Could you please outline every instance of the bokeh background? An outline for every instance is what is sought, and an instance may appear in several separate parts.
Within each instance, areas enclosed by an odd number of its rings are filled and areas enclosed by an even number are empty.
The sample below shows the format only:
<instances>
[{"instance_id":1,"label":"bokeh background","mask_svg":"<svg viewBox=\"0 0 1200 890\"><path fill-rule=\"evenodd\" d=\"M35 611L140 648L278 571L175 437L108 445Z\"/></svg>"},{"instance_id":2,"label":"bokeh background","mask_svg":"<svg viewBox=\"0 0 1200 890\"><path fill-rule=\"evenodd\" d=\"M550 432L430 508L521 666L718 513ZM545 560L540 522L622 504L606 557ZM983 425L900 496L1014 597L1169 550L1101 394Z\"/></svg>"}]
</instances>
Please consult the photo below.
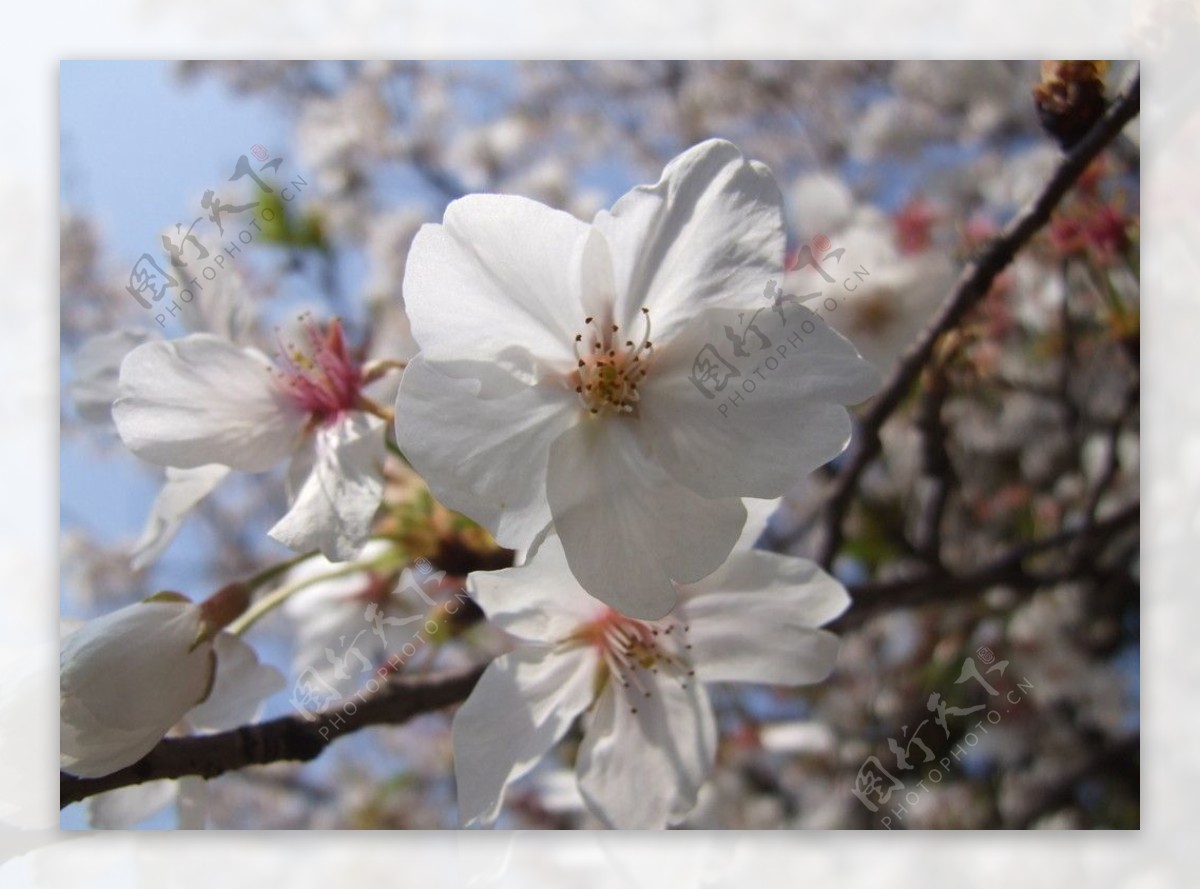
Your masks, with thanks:
<instances>
[{"instance_id":1,"label":"bokeh background","mask_svg":"<svg viewBox=\"0 0 1200 890\"><path fill-rule=\"evenodd\" d=\"M837 307L824 313L886 375L949 292L961 268L1050 177L1063 151L1041 125L1031 93L1044 76L1038 62L592 62L588 63L66 62L61 67L61 605L64 619L89 618L168 587L198 597L287 555L264 535L284 505L280 475L231 480L200 504L168 549L144 566L130 563L163 474L126 453L102 410L81 403L97 336L178 336L205 326L213 305L203 293L177 317L157 318L125 292L130 268L145 251L170 268L159 239L205 214L199 201L208 188L235 204L263 197L246 180L227 182L239 157L261 147L282 160L276 181L304 184L236 260L250 326L265 334L303 311L340 316L362 349L404 349L402 274L411 237L456 197L476 190L522 194L588 219L694 142L720 135L771 166L785 194L791 256L845 248L838 265L867 273L829 285L800 264L781 283L783 291ZM718 770L687 828L1137 828L1140 824L1140 123L1134 122L1103 154L975 310L940 342L933 361L883 433L883 453L857 484L834 568L857 600L836 626L845 640L835 676L815 689L715 689L722 736ZM227 775L208 783L209 824L229 828L436 828L456 825L447 714L429 715L400 728L372 729L339 741L312 765L284 764ZM258 625L248 639L288 676L288 687L266 704L265 717L292 711L292 681L367 623L344 603L367 588L320 591ZM455 553L447 592L466 569L504 561L475 530L449 523L396 465L384 525L402 532L412 559ZM509 797L503 827L592 827L572 786L570 739ZM759 546L811 557L819 544L829 470L790 493ZM67 808L63 827L174 826L173 796L163 787ZM423 668L482 661L505 646L486 626L465 625L421 662ZM1099 68L1109 97L1137 71L1133 62ZM377 600L385 614L411 616L421 605L401 594ZM205 218L194 230L215 253L223 242ZM939 727L930 696L950 710Z\"/></svg>"}]
</instances>

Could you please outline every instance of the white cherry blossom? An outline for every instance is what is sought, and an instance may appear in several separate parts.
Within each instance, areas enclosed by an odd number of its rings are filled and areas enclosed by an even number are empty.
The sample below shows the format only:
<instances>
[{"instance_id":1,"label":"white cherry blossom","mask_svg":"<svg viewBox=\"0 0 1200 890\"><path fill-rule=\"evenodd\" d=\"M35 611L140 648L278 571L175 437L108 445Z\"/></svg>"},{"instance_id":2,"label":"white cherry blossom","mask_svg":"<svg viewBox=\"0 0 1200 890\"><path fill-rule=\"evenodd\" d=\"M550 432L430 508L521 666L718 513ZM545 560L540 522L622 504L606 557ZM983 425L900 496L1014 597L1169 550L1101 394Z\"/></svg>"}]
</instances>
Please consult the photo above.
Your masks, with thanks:
<instances>
[{"instance_id":1,"label":"white cherry blossom","mask_svg":"<svg viewBox=\"0 0 1200 890\"><path fill-rule=\"evenodd\" d=\"M407 640L417 626L412 627L400 637L400 628L420 621L424 614L397 594L412 589L412 573L395 566L380 566L381 558L395 551L391 542L371 539L357 556L356 563L375 563L348 574L338 573L338 566L317 555L290 570L279 586L298 591L288 597L282 610L289 620L295 644L292 659L292 670L298 677L310 673L325 686L343 696L349 696L373 675L369 672L364 674L363 665L379 663L390 638Z\"/></svg>"},{"instance_id":2,"label":"white cherry blossom","mask_svg":"<svg viewBox=\"0 0 1200 890\"><path fill-rule=\"evenodd\" d=\"M621 614L585 593L572 576L559 540L551 534L527 566L470 576L470 589L489 619L519 641L517 648L493 661L454 720L453 739L461 824L486 825L497 819L506 787L529 773L581 714L587 713L583 741L575 764L579 787L589 810L607 826L618 828L660 828L686 817L711 770L716 750L716 727L703 682L748 682L793 685L821 682L833 668L838 645L836 636L818 627L840 614L850 601L843 587L809 561L759 551L737 550L717 572L697 584L679 586L679 605L660 621L641 621Z\"/></svg>"},{"instance_id":3,"label":"white cherry blossom","mask_svg":"<svg viewBox=\"0 0 1200 890\"><path fill-rule=\"evenodd\" d=\"M157 338L154 332L144 329L120 329L98 335L85 341L74 354L72 362L72 378L68 390L77 414L86 422L103 426L111 423L112 404L119 394L119 372L122 361L131 350L144 343Z\"/></svg>"},{"instance_id":4,"label":"white cherry blossom","mask_svg":"<svg viewBox=\"0 0 1200 890\"><path fill-rule=\"evenodd\" d=\"M905 253L894 244L893 222L871 208L860 210L852 224L829 235L835 247L845 250L840 259L826 264L826 271L836 282L829 286L814 267L806 264L788 273L784 286L788 293L809 297L803 304L822 313L829 325L850 337L860 353L877 367L888 372L929 321L954 282L955 266L944 250L933 248ZM841 303L832 313L826 309L830 297Z\"/></svg>"},{"instance_id":5,"label":"white cherry blossom","mask_svg":"<svg viewBox=\"0 0 1200 890\"><path fill-rule=\"evenodd\" d=\"M527 549L553 521L573 574L588 592L634 618L661 619L676 602L675 582L698 582L725 561L746 519L740 497L776 497L845 448L851 429L845 406L865 400L877 386L877 375L847 341L818 322L791 355L741 397L736 420L729 417L696 377L702 351L734 338L757 309L768 315L767 282L782 280L784 241L780 192L769 171L726 142L711 139L671 161L657 185L637 187L589 224L525 198L476 194L451 203L441 225L425 225L412 244L404 286L406 306L421 353L406 369L397 403L397 440L440 501L488 527L504 547ZM742 357L738 377L748 377L762 359ZM797 306L796 324L812 315Z\"/></svg>"},{"instance_id":6,"label":"white cherry blossom","mask_svg":"<svg viewBox=\"0 0 1200 890\"><path fill-rule=\"evenodd\" d=\"M74 356L70 391L77 413L87 422L104 426L112 425L112 405L120 395L120 368L126 356L137 346L162 339L157 329L126 328L96 336L83 343ZM230 467L213 464L185 469L167 466L163 486L156 498L142 533L130 554L133 569L140 569L152 563L172 541L192 508L214 491L230 472ZM244 280L236 271L230 271L205 290L202 299L183 304L179 319L190 332L214 334L238 344L249 344L254 337L257 320L252 313L250 293Z\"/></svg>"},{"instance_id":7,"label":"white cherry blossom","mask_svg":"<svg viewBox=\"0 0 1200 890\"><path fill-rule=\"evenodd\" d=\"M154 463L187 471L215 464L243 472L262 472L289 460L287 479L290 510L270 531L269 535L297 552L317 548L333 560L350 559L365 540L382 495L382 467L385 451L385 420L362 391L369 379L362 365L352 357L337 319L324 326L305 316L295 339L281 339L279 357L274 364L260 351L211 334L194 334L177 340L147 343L133 350L121 365L121 393L112 410L121 437L135 454ZM180 499L189 500L187 491L176 493Z\"/></svg>"}]
</instances>

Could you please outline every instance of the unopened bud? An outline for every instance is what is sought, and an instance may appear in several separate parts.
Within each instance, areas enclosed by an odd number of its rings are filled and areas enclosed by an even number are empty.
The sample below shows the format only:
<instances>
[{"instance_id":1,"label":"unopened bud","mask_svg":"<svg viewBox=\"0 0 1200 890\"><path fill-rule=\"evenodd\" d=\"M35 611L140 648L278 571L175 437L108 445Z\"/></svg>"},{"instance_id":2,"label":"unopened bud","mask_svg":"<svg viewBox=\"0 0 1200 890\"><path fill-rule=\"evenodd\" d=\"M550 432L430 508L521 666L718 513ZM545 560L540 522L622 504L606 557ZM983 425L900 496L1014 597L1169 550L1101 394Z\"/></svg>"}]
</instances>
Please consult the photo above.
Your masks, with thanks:
<instances>
[{"instance_id":1,"label":"unopened bud","mask_svg":"<svg viewBox=\"0 0 1200 890\"><path fill-rule=\"evenodd\" d=\"M1107 107L1103 77L1109 63L1102 61L1054 61L1042 62L1042 82L1032 91L1041 124L1048 134L1054 137L1065 151L1077 144L1104 113Z\"/></svg>"}]
</instances>

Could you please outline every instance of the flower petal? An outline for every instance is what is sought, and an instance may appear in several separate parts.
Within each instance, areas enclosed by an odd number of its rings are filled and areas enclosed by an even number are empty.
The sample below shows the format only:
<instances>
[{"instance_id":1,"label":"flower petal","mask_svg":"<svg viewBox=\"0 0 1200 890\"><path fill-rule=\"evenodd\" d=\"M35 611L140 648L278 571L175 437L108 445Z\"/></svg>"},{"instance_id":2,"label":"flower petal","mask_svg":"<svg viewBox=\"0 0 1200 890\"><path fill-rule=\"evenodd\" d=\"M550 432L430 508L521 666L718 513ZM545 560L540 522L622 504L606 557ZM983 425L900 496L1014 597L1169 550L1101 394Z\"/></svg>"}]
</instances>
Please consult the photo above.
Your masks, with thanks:
<instances>
[{"instance_id":1,"label":"flower petal","mask_svg":"<svg viewBox=\"0 0 1200 890\"><path fill-rule=\"evenodd\" d=\"M112 406L119 393L119 372L122 361L131 350L157 336L153 332L134 329L121 329L96 336L84 342L74 356L72 363L73 378L69 386L70 395L79 416L89 423L106 424L112 421Z\"/></svg>"},{"instance_id":2,"label":"flower petal","mask_svg":"<svg viewBox=\"0 0 1200 890\"><path fill-rule=\"evenodd\" d=\"M584 313L580 298L580 264L589 226L566 213L518 196L475 194L453 201L446 209L443 225L424 225L412 243L402 288L414 338L428 359L492 359L512 346L522 347L539 358L569 367L573 360L572 344L575 333L581 330Z\"/></svg>"},{"instance_id":3,"label":"flower petal","mask_svg":"<svg viewBox=\"0 0 1200 890\"><path fill-rule=\"evenodd\" d=\"M844 612L851 600L841 584L808 560L758 551L737 552L718 571L696 584L681 587L680 616L687 623L693 663L699 677L706 682L741 682L795 685L820 682L833 670L839 646L838 638L830 632L816 629Z\"/></svg>"},{"instance_id":4,"label":"flower petal","mask_svg":"<svg viewBox=\"0 0 1200 890\"><path fill-rule=\"evenodd\" d=\"M333 562L353 559L367 538L383 494L382 468L386 449L383 419L360 412L347 412L335 421L318 429L297 454L289 469L288 484L292 504L288 512L268 533L271 537L297 552L318 549Z\"/></svg>"},{"instance_id":5,"label":"flower petal","mask_svg":"<svg viewBox=\"0 0 1200 890\"><path fill-rule=\"evenodd\" d=\"M164 808L175 800L178 792L178 782L174 780L158 780L102 793L89 798L86 803L89 824L94 828L105 829L130 829Z\"/></svg>"},{"instance_id":6,"label":"flower petal","mask_svg":"<svg viewBox=\"0 0 1200 890\"><path fill-rule=\"evenodd\" d=\"M591 812L611 829L660 829L683 818L694 807L699 790L712 770L716 748L716 730L712 710L702 685L690 682L686 687L670 679L655 683L648 698L610 682L601 695L577 757L576 767L581 792Z\"/></svg>"},{"instance_id":7,"label":"flower petal","mask_svg":"<svg viewBox=\"0 0 1200 890\"><path fill-rule=\"evenodd\" d=\"M184 720L195 732L216 732L234 728L251 722L258 716L264 699L285 686L284 675L273 666L260 663L254 650L236 635L223 632L214 637L213 646L217 659L217 669L213 687L207 698L189 711Z\"/></svg>"},{"instance_id":8,"label":"flower petal","mask_svg":"<svg viewBox=\"0 0 1200 890\"><path fill-rule=\"evenodd\" d=\"M405 370L396 407L396 436L402 451L442 503L488 528L503 547L526 549L550 521L550 511L545 499L546 473L551 445L568 426L578 421L577 396L571 391L550 386L528 386L493 367L489 376L467 379L462 364L433 364L418 356Z\"/></svg>"},{"instance_id":9,"label":"flower petal","mask_svg":"<svg viewBox=\"0 0 1200 890\"><path fill-rule=\"evenodd\" d=\"M186 602L141 602L85 623L63 640L60 652L60 761L62 768L76 775L88 777L108 774L142 758L210 689L214 659L210 645L192 646L200 630L198 607Z\"/></svg>"},{"instance_id":10,"label":"flower petal","mask_svg":"<svg viewBox=\"0 0 1200 890\"><path fill-rule=\"evenodd\" d=\"M471 573L468 580L468 590L492 623L513 636L535 643L552 644L562 640L582 624L594 619L607 611L605 604L587 594L571 574L560 539L552 532L523 566L495 571Z\"/></svg>"},{"instance_id":11,"label":"flower petal","mask_svg":"<svg viewBox=\"0 0 1200 890\"><path fill-rule=\"evenodd\" d=\"M113 728L96 717L83 701L74 697L63 697L60 703L60 768L73 775L87 778L108 775L138 760L152 749L171 727L157 724L125 729Z\"/></svg>"},{"instance_id":12,"label":"flower petal","mask_svg":"<svg viewBox=\"0 0 1200 890\"><path fill-rule=\"evenodd\" d=\"M201 699L208 689L210 653L207 646L192 647L201 629L199 608L189 602L140 602L89 621L62 641L60 656L60 683L63 695L82 695L90 709L114 727L124 729L174 722ZM165 687L159 683L164 667L172 670L174 682ZM156 687L156 694L141 693Z\"/></svg>"},{"instance_id":13,"label":"flower petal","mask_svg":"<svg viewBox=\"0 0 1200 890\"><path fill-rule=\"evenodd\" d=\"M738 359L728 348L723 329L741 331L747 322L734 310L707 310L656 356L652 374L646 378L639 406L643 422L640 428L648 450L677 480L707 497L739 496L769 498L781 495L805 475L838 455L850 441L851 421L844 406L859 403L878 390L879 375L846 340L804 307L789 307L786 328L768 308L760 309L758 323L771 345L765 349L753 334L748 337L747 357ZM722 355L739 374L729 377L724 392L715 391L715 383L702 384L703 362L711 360L710 349L724 343Z\"/></svg>"},{"instance_id":14,"label":"flower petal","mask_svg":"<svg viewBox=\"0 0 1200 890\"><path fill-rule=\"evenodd\" d=\"M293 568L279 585L300 588L287 598L282 610L291 623L293 640L291 666L294 675L325 685L325 691L334 690L342 697L356 692L365 680L362 673L347 669L361 666L360 659L347 657L355 650L373 664L383 652L388 635L375 632L367 611L376 607L387 613L388 620L402 620L405 624L423 620L423 613L398 619L392 613L395 594L385 602L378 603L380 577L370 570L357 571L335 577L322 577L336 572L340 565L317 555ZM354 562L371 562L392 550L393 544L372 538L354 558ZM398 589L405 590L410 586L402 574Z\"/></svg>"},{"instance_id":15,"label":"flower petal","mask_svg":"<svg viewBox=\"0 0 1200 890\"><path fill-rule=\"evenodd\" d=\"M693 147L669 163L657 185L637 187L621 198L611 210L598 213L593 225L605 235L613 260L617 302L615 321L623 327L639 324L639 309L650 306L655 341L665 340L702 307L714 305L745 307L761 300L767 280L781 278L785 247L781 193L767 167L746 160L732 143L713 139Z\"/></svg>"},{"instance_id":16,"label":"flower petal","mask_svg":"<svg viewBox=\"0 0 1200 890\"><path fill-rule=\"evenodd\" d=\"M747 516L743 505L736 498L706 499L672 480L665 471L649 460L624 418L584 422L564 433L551 447L547 485L548 502L572 572L587 592L630 617L653 620L663 617L674 606L677 595L671 581L694 582L715 570L733 548Z\"/></svg>"},{"instance_id":17,"label":"flower petal","mask_svg":"<svg viewBox=\"0 0 1200 890\"><path fill-rule=\"evenodd\" d=\"M747 520L733 551L748 550L753 549L758 540L767 531L771 519L782 503L782 498L761 499L755 498L743 498L743 503L747 512Z\"/></svg>"},{"instance_id":18,"label":"flower petal","mask_svg":"<svg viewBox=\"0 0 1200 890\"><path fill-rule=\"evenodd\" d=\"M250 342L250 335L255 325L255 314L251 295L241 274L234 268L226 271L214 282L207 286L201 299L195 300L186 306L190 311L183 312L183 319L189 330L196 333L208 333L234 343L244 344Z\"/></svg>"},{"instance_id":19,"label":"flower petal","mask_svg":"<svg viewBox=\"0 0 1200 890\"><path fill-rule=\"evenodd\" d=\"M140 457L159 465L189 468L217 463L247 472L262 472L276 465L290 453L306 418L276 387L270 375L266 358L210 334L194 334L175 341L149 342L133 350L122 363L120 381L121 393L112 410L122 440Z\"/></svg>"},{"instance_id":20,"label":"flower petal","mask_svg":"<svg viewBox=\"0 0 1200 890\"><path fill-rule=\"evenodd\" d=\"M155 500L143 531L132 553L131 564L135 570L149 565L167 548L182 525L188 512L198 503L210 494L231 472L230 468L219 464L214 464L186 469L167 467L165 471L166 479Z\"/></svg>"},{"instance_id":21,"label":"flower petal","mask_svg":"<svg viewBox=\"0 0 1200 890\"><path fill-rule=\"evenodd\" d=\"M559 650L533 646L520 648L493 661L453 720L453 742L460 825L489 825L498 815L505 787L529 773L544 754L563 736L577 715L590 704L594 692L593 683L597 663L594 654L586 648Z\"/></svg>"},{"instance_id":22,"label":"flower petal","mask_svg":"<svg viewBox=\"0 0 1200 890\"><path fill-rule=\"evenodd\" d=\"M207 827L208 787L205 779L197 776L186 776L178 779L177 812L177 827L181 830L203 830Z\"/></svg>"}]
</instances>

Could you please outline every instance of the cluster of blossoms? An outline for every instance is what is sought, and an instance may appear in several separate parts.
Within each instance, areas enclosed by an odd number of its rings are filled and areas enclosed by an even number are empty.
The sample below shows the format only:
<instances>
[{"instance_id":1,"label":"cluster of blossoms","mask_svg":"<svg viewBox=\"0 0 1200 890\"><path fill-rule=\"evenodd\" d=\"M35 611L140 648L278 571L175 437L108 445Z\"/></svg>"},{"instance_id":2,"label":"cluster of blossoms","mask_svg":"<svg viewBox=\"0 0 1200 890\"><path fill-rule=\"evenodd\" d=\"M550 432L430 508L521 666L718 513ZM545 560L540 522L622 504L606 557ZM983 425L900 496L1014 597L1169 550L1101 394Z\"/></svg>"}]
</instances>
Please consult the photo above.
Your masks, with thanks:
<instances>
[{"instance_id":1,"label":"cluster of blossoms","mask_svg":"<svg viewBox=\"0 0 1200 890\"><path fill-rule=\"evenodd\" d=\"M657 735L606 730L607 694L674 702L680 676L721 677L698 644L689 602L751 547L763 498L787 491L760 546L807 554L822 540L829 487L816 475L789 489L784 472L814 466L845 437L841 405L796 404L770 386L826 379L842 350L801 307L818 314L886 375L944 300L958 273L1045 184L1063 157L1033 102L1038 63L812 62L540 62L479 67L412 63L197 62L184 69L295 113L296 162L313 184L273 247L258 250L220 282L230 291L300 300L315 287L329 302L286 334L268 334L212 284L180 313L185 328L249 350L265 375L223 383L225 392L279 398L296 440L276 450L276 471L243 473L217 451L201 467L145 451L166 479L132 557L116 521L95 529L68 517L66 594L78 605L123 605L162 586L213 588L267 559L266 529L307 557L256 593L252 610L215 638L216 654L275 602L289 622L255 624L292 654L291 707L316 711L353 694L377 669L458 669L514 647L488 675L498 758L463 752L456 763L463 822L487 823L506 784L503 825L641 824L648 811L625 810L580 744ZM862 595L840 623L839 670L805 692L720 688L711 700L721 730L716 765L685 822L690 827L876 827L899 801L907 828L1137 825L1136 770L1118 755L1136 743L1138 419L1137 121L1088 170L972 311L939 344L915 386L879 431L882 447L853 490L833 568ZM213 825L444 827L451 750L483 732L481 691L456 723L436 717L335 747L313 767L275 767L297 782L235 776L206 785ZM734 288L674 332L661 287L692 271L691 297L724 271L666 248L685 239L682 211L644 230L665 235L658 252L636 256L615 231L686 180L676 162L670 184L635 190L606 215L613 175L652 182L668 157L714 132L770 166L789 204L790 236L745 295ZM149 386L122 392L120 366L131 350L163 334L130 327L129 296L110 281L104 250L88 217L66 213L61 231L64 347L77 349L70 389L80 419L110 424L118 396L142 413ZM953 693L961 664L983 646L1012 662L1005 682L1030 679L1034 690L971 750L970 762L909 802L901 789L874 815L851 794L868 760L905 782L924 775L912 729L942 761L973 723L937 728L924 706L930 692ZM532 577L563 565L563 604L578 587L598 601L543 633L511 624L490 599L488 578ZM563 720L546 720L525 656L568 685L555 666L587 650L597 695L562 700ZM707 259L744 254L744 210L717 188L695 205L729 205ZM320 401L348 405L358 370L359 420L378 432L352 443L328 432ZM711 365L729 379L709 425L694 359L711 344L732 366ZM701 747L654 800L681 812L709 751ZM130 813L133 791L196 797L160 782L89 799L92 814ZM611 255L613 317L582 281L603 282L603 242ZM518 569L485 530L432 500L429 489L518 549ZM662 638L635 684L606 683ZM671 726L705 727L704 708L671 708ZM200 562L192 538L155 562L181 528L205 538ZM635 261L657 285L645 295L627 285ZM411 363L394 428L387 418L397 401L398 363ZM206 580L161 582L158 575L199 566ZM252 411L229 424L257 436L265 422ZM85 513L64 476L64 516ZM898 770L892 742L909 746L913 772ZM748 621L739 631L753 650L761 626ZM750 515L727 558L737 521L736 504ZM326 288L325 258L347 275ZM338 466L361 469L360 484L345 484ZM297 314L272 300L269 323ZM127 479L124 454L112 457L113 479ZM198 732L188 713L169 732ZM346 296L366 297L366 323ZM339 347L331 311L345 313ZM610 607L635 626L603 620ZM411 572L424 556L439 572ZM748 320L773 340L764 349Z\"/></svg>"},{"instance_id":2,"label":"cluster of blossoms","mask_svg":"<svg viewBox=\"0 0 1200 890\"><path fill-rule=\"evenodd\" d=\"M493 662L454 722L455 764L462 822L487 824L498 816L504 786L527 773L585 712L586 731L577 759L580 789L594 815L613 827L662 827L687 815L713 765L716 728L702 682L731 681L795 685L821 681L833 668L837 640L818 628L846 608L843 587L808 561L750 550L777 498L845 448L851 431L847 408L873 394L878 375L847 341L825 325L814 326L801 351L759 388L733 424L691 379L697 354L760 302L764 281L782 277L785 248L781 193L769 171L726 142L711 139L670 162L657 184L636 188L590 222L515 195L472 195L450 203L442 224L422 227L409 251L403 291L417 354L366 361L349 348L340 323L302 318L296 330L278 333L274 360L254 345L208 332L138 344L121 359L112 416L121 439L138 456L177 472L260 473L287 461L288 510L269 535L300 554L315 551L334 563L356 559L367 548L383 495L389 420L394 419L395 444L441 502L485 527L500 545L520 553L518 568L471 574L468 589L489 620L520 644ZM63 651L64 737L82 752L64 750L64 770L96 776L133 762L208 696L215 653L209 624L192 634L193 612L154 599L93 623L69 637ZM134 692L171 669L172 689L154 694L155 718L119 725L103 703ZM394 412L367 394L367 387L402 368ZM88 696L85 680L101 670L108 685L103 702ZM375 591L379 575L359 575Z\"/></svg>"}]
</instances>

